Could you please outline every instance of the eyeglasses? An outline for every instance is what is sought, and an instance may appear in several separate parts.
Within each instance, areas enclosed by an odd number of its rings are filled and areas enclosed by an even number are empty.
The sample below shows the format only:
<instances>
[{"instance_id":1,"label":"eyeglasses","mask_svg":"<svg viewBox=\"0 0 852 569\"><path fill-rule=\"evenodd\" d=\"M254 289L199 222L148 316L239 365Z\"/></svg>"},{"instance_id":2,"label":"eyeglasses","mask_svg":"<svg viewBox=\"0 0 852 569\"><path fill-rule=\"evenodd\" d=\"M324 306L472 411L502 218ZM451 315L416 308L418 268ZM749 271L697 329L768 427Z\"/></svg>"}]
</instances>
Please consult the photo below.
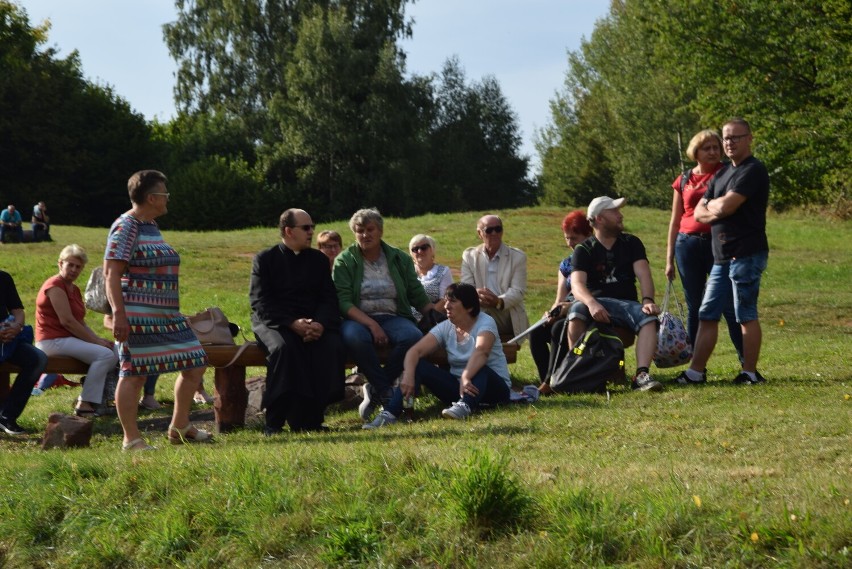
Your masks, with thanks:
<instances>
[{"instance_id":1,"label":"eyeglasses","mask_svg":"<svg viewBox=\"0 0 852 569\"><path fill-rule=\"evenodd\" d=\"M425 243L427 244L422 244L411 248L411 252L416 254L422 251L425 251L431 248L431 244Z\"/></svg>"},{"instance_id":2,"label":"eyeglasses","mask_svg":"<svg viewBox=\"0 0 852 569\"><path fill-rule=\"evenodd\" d=\"M165 197L168 202L170 195L171 194L167 192L165 193L157 192L153 192L148 195L154 195L165 196Z\"/></svg>"},{"instance_id":3,"label":"eyeglasses","mask_svg":"<svg viewBox=\"0 0 852 569\"><path fill-rule=\"evenodd\" d=\"M503 229L504 228L500 225L496 226L489 226L484 228L483 230L486 234L499 233L497 234L502 233Z\"/></svg>"},{"instance_id":4,"label":"eyeglasses","mask_svg":"<svg viewBox=\"0 0 852 569\"><path fill-rule=\"evenodd\" d=\"M302 224L304 225L299 225L289 226L292 228L301 228L304 232L313 231L317 225L313 224Z\"/></svg>"},{"instance_id":5,"label":"eyeglasses","mask_svg":"<svg viewBox=\"0 0 852 569\"><path fill-rule=\"evenodd\" d=\"M736 143L738 142L749 135L751 133L745 133L747 134L735 135L730 135L723 138L724 143Z\"/></svg>"},{"instance_id":6,"label":"eyeglasses","mask_svg":"<svg viewBox=\"0 0 852 569\"><path fill-rule=\"evenodd\" d=\"M330 242L332 243L324 243L319 245L319 249L325 250L340 249L341 245L335 242Z\"/></svg>"}]
</instances>

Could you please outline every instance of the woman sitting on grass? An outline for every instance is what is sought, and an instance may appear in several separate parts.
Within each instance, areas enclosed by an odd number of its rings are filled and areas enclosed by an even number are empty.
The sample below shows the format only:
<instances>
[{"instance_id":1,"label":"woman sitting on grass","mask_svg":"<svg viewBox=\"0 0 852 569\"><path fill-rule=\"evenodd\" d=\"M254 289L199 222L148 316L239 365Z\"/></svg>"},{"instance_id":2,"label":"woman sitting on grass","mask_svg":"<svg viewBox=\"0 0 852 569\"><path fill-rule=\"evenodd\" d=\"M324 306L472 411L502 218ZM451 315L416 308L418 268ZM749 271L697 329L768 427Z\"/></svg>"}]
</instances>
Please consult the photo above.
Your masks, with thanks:
<instances>
[{"instance_id":1,"label":"woman sitting on grass","mask_svg":"<svg viewBox=\"0 0 852 569\"><path fill-rule=\"evenodd\" d=\"M480 311L479 297L474 285L455 283L448 286L444 296L448 320L438 324L406 353L402 378L399 386L395 388L390 402L372 422L364 425L364 429L372 429L396 422L402 411L403 399L415 396L420 385L424 385L448 407L442 411L443 418L466 419L481 403L496 404L509 403L511 382L507 362L499 338L496 322L488 315ZM446 371L429 362L426 358L439 347L446 349L450 370Z\"/></svg>"}]
</instances>

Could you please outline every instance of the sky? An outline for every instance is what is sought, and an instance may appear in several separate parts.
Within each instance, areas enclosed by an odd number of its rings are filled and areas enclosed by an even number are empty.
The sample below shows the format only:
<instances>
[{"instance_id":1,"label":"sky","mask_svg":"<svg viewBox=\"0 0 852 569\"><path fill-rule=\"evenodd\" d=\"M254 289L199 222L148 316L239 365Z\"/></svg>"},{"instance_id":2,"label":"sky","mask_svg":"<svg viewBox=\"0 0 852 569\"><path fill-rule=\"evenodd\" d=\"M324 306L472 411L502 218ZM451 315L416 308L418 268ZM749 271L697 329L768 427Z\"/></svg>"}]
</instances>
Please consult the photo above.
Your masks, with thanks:
<instances>
[{"instance_id":1,"label":"sky","mask_svg":"<svg viewBox=\"0 0 852 569\"><path fill-rule=\"evenodd\" d=\"M470 83L490 74L497 79L506 98L517 115L523 140L521 152L539 164L533 144L535 131L547 125L549 118L549 102L561 88L567 68L567 52L579 49L581 39L590 37L596 21L608 13L610 0L418 0L406 6L406 15L414 19L413 38L400 44L407 55L407 71L423 75L439 72L448 57L457 56ZM170 57L162 35L162 25L176 20L174 0L14 0L26 10L32 26L49 19L51 24L47 45L58 49L61 58L75 49L79 52L84 75L93 82L109 85L149 120L169 121L176 114L173 96L176 64Z\"/></svg>"}]
</instances>

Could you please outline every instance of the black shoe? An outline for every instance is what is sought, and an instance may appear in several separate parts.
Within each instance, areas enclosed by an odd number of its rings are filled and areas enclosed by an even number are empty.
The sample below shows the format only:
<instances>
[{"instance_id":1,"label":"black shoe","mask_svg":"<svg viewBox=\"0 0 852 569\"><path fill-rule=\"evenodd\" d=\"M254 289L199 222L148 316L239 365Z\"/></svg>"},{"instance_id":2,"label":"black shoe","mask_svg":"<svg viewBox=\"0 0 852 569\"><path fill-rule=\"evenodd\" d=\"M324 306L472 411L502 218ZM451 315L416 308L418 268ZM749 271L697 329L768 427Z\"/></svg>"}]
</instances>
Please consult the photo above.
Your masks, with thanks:
<instances>
[{"instance_id":1,"label":"black shoe","mask_svg":"<svg viewBox=\"0 0 852 569\"><path fill-rule=\"evenodd\" d=\"M15 420L4 417L0 417L0 428L8 434L11 435L22 435L27 433L27 431L17 424Z\"/></svg>"},{"instance_id":2,"label":"black shoe","mask_svg":"<svg viewBox=\"0 0 852 569\"><path fill-rule=\"evenodd\" d=\"M682 385L696 385L706 383L706 371L702 372L700 379L696 381L690 378L686 372L687 371L683 371L675 378L675 382Z\"/></svg>"},{"instance_id":3,"label":"black shoe","mask_svg":"<svg viewBox=\"0 0 852 569\"><path fill-rule=\"evenodd\" d=\"M766 381L765 378L756 371L755 374L755 379L752 380L745 372L742 372L734 378L733 383L737 385L755 385L767 382Z\"/></svg>"}]
</instances>

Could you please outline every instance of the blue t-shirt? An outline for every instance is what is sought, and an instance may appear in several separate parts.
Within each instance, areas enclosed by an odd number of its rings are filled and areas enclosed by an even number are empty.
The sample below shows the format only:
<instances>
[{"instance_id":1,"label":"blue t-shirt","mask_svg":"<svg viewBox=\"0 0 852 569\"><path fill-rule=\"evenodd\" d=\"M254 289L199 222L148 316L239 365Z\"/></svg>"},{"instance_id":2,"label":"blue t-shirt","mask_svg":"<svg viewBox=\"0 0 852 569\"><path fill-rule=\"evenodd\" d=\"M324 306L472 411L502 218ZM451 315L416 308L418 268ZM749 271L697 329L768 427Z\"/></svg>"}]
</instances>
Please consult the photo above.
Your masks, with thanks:
<instances>
[{"instance_id":1,"label":"blue t-shirt","mask_svg":"<svg viewBox=\"0 0 852 569\"><path fill-rule=\"evenodd\" d=\"M458 342L454 324L447 319L431 329L429 333L435 336L440 346L446 350L451 374L457 377L461 376L468 362L474 353L477 337L482 334L491 333L495 339L485 365L506 381L507 386L511 387L511 383L507 361L503 351L497 326L493 318L484 312L480 312L467 338L462 343Z\"/></svg>"}]
</instances>

